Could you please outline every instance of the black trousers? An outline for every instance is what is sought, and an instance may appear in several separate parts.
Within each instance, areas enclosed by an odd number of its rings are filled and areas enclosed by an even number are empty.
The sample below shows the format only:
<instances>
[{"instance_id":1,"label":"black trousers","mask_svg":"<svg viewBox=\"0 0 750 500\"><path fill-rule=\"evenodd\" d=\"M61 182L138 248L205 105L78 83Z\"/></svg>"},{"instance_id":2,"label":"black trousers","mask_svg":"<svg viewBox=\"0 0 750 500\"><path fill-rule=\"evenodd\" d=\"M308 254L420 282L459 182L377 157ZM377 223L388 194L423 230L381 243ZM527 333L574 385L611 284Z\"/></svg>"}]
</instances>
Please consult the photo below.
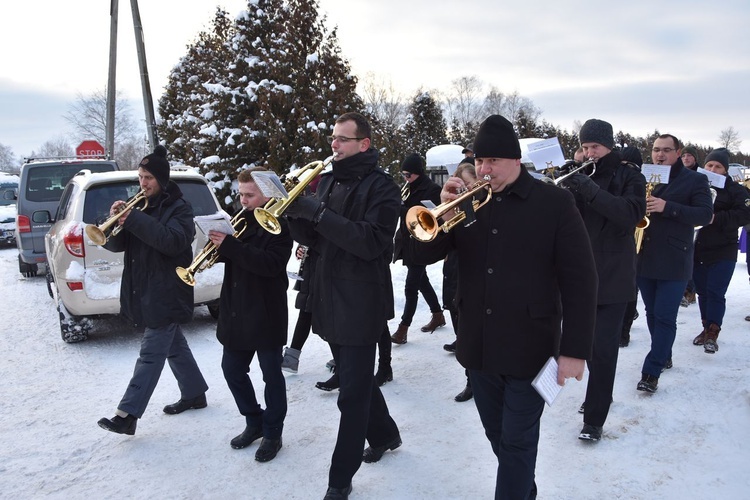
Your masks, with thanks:
<instances>
[{"instance_id":1,"label":"black trousers","mask_svg":"<svg viewBox=\"0 0 750 500\"><path fill-rule=\"evenodd\" d=\"M285 379L281 370L282 347L268 349L257 350L258 361L263 374L265 410L258 403L253 385L249 376L250 364L256 352L251 350L232 350L224 348L221 364L225 379L241 414L246 417L247 426L262 427L264 438L278 439L282 436L283 424L287 411L286 388Z\"/></svg>"},{"instance_id":2,"label":"black trousers","mask_svg":"<svg viewBox=\"0 0 750 500\"><path fill-rule=\"evenodd\" d=\"M611 403L621 336L623 319L627 304L627 302L613 304L599 305L597 307L594 342L592 356L587 362L589 373L585 402L584 417L584 422L591 425L603 426L606 420Z\"/></svg>"},{"instance_id":3,"label":"black trousers","mask_svg":"<svg viewBox=\"0 0 750 500\"><path fill-rule=\"evenodd\" d=\"M384 398L374 379L375 344L363 346L330 345L335 355L340 383L340 390L337 404L340 411L340 419L337 440L332 457L329 473L329 487L344 488L350 484L354 475L361 466L365 440L372 446L382 446L395 438L399 433L398 427L390 415Z\"/></svg>"},{"instance_id":4,"label":"black trousers","mask_svg":"<svg viewBox=\"0 0 750 500\"><path fill-rule=\"evenodd\" d=\"M431 284L426 270L426 266L411 265L407 265L407 275L405 281L405 303L403 313L401 319L401 325L410 326L417 307L418 299L418 294L421 292L432 313L437 313L442 311L441 305L436 293Z\"/></svg>"}]
</instances>

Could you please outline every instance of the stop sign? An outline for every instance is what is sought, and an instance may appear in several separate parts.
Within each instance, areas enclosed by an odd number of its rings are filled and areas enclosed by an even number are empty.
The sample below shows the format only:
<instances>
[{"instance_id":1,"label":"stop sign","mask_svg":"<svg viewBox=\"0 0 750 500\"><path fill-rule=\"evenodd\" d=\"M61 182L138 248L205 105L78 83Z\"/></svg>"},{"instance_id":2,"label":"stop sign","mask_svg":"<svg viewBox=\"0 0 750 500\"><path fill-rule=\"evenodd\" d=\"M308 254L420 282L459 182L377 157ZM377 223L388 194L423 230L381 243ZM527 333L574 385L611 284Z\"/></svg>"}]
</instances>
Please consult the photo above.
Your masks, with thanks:
<instances>
[{"instance_id":1,"label":"stop sign","mask_svg":"<svg viewBox=\"0 0 750 500\"><path fill-rule=\"evenodd\" d=\"M75 150L76 156L80 158L93 157L105 157L105 148L101 144L94 140L84 140L81 144L77 146Z\"/></svg>"}]
</instances>

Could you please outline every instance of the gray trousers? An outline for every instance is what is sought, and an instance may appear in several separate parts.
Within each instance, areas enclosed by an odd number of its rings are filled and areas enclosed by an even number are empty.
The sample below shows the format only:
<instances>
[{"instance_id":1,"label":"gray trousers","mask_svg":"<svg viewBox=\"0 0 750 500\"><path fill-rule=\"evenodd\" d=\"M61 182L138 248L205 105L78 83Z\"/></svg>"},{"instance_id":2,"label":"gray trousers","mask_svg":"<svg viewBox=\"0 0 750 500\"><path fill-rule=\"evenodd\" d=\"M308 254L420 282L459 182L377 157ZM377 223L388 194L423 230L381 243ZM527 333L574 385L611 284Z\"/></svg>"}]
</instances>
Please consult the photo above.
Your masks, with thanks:
<instances>
[{"instance_id":1,"label":"gray trousers","mask_svg":"<svg viewBox=\"0 0 750 500\"><path fill-rule=\"evenodd\" d=\"M179 324L174 323L158 328L146 328L142 339L140 353L136 362L133 375L122 399L118 405L118 409L140 419L144 412L158 382L166 359L177 381L182 399L192 399L206 392L208 387L197 365Z\"/></svg>"}]
</instances>

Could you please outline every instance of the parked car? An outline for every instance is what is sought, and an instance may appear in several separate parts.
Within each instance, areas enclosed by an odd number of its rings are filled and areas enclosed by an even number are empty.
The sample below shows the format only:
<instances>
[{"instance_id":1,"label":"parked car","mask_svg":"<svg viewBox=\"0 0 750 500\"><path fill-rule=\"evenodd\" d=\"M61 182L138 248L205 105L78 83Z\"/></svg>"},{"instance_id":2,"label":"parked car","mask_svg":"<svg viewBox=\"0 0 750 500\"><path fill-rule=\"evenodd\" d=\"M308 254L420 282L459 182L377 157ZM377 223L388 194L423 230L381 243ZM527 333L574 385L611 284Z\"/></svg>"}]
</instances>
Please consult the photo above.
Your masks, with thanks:
<instances>
[{"instance_id":1,"label":"parked car","mask_svg":"<svg viewBox=\"0 0 750 500\"><path fill-rule=\"evenodd\" d=\"M45 244L48 261L47 281L50 295L55 301L59 314L62 339L70 343L86 340L93 324L91 319L104 315L115 315L120 313L120 285L123 268L123 253L113 253L93 243L85 233L86 224L100 225L109 218L109 210L114 201L127 199L140 191L137 171L98 173L82 170L69 181L63 193L54 223L45 237ZM194 216L213 215L222 209L204 177L193 170L173 170L170 176L178 185L193 208ZM196 305L207 304L211 315L218 318L218 300L223 279L223 264L218 264L197 274L194 298ZM193 242L193 256L197 255L207 242L206 236L196 228L196 237Z\"/></svg>"},{"instance_id":2,"label":"parked car","mask_svg":"<svg viewBox=\"0 0 750 500\"><path fill-rule=\"evenodd\" d=\"M19 177L14 175L4 174L0 176L0 244L5 245L15 245L16 215L16 201L18 190Z\"/></svg>"},{"instance_id":3,"label":"parked car","mask_svg":"<svg viewBox=\"0 0 750 500\"><path fill-rule=\"evenodd\" d=\"M44 236L53 224L53 216L57 210L63 190L70 179L83 168L93 172L99 172L120 170L117 163L109 160L93 159L38 159L28 158L21 169L17 203L16 228L16 241L19 252L19 272L26 277L37 276L38 265L46 263Z\"/></svg>"}]
</instances>

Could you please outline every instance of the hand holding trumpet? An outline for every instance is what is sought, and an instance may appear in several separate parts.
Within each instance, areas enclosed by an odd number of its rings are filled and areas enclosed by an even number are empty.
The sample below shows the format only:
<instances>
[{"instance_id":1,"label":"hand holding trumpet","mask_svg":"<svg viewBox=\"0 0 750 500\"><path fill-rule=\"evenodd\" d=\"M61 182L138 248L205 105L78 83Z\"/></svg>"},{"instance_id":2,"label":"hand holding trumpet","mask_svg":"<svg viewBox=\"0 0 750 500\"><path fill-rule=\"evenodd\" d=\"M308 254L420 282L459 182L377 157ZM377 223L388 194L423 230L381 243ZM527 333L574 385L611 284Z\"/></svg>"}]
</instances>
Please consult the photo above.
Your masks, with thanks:
<instances>
[{"instance_id":1,"label":"hand holding trumpet","mask_svg":"<svg viewBox=\"0 0 750 500\"><path fill-rule=\"evenodd\" d=\"M664 211L666 203L667 202L663 199L651 196L646 198L646 212L650 214L651 213L660 213Z\"/></svg>"}]
</instances>

